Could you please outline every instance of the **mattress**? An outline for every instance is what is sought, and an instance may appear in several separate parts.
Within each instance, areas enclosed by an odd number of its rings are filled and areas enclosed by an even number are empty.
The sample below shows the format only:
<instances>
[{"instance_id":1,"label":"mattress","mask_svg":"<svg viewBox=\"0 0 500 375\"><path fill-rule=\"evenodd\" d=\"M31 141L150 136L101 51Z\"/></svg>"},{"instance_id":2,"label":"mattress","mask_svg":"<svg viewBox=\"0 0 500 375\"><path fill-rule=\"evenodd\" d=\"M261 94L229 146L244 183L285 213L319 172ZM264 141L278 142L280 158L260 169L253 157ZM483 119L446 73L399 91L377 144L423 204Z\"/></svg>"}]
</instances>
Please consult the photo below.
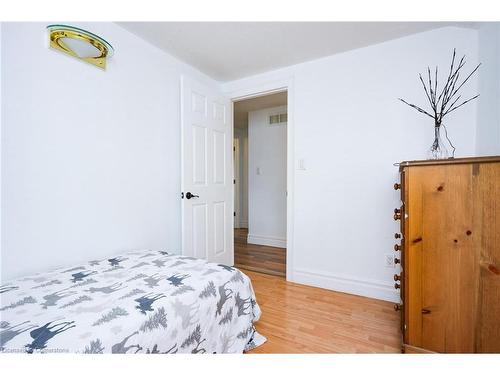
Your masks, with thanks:
<instances>
[{"instance_id":1,"label":"mattress","mask_svg":"<svg viewBox=\"0 0 500 375\"><path fill-rule=\"evenodd\" d=\"M107 259L91 261L77 266L13 280L0 286L0 350L4 353L45 353L50 352L91 353L240 353L251 349L263 343L266 339L256 332L254 325L261 315L250 279L238 269L193 258L155 251L135 251Z\"/></svg>"}]
</instances>

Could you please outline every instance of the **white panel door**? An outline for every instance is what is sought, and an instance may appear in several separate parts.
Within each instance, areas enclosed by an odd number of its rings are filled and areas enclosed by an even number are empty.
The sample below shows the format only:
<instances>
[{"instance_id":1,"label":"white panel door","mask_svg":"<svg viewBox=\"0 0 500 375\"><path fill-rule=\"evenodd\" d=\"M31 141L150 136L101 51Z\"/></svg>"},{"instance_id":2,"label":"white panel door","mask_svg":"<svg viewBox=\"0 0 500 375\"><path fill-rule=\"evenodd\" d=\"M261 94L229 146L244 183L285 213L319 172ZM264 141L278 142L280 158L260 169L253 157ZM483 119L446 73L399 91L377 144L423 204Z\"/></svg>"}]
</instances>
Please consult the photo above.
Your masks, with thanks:
<instances>
[{"instance_id":1,"label":"white panel door","mask_svg":"<svg viewBox=\"0 0 500 375\"><path fill-rule=\"evenodd\" d=\"M181 80L181 115L182 137L182 246L184 255L205 259L209 261L232 266L234 262L233 235L233 202L232 109L230 100L223 97L215 90L184 76Z\"/></svg>"}]
</instances>

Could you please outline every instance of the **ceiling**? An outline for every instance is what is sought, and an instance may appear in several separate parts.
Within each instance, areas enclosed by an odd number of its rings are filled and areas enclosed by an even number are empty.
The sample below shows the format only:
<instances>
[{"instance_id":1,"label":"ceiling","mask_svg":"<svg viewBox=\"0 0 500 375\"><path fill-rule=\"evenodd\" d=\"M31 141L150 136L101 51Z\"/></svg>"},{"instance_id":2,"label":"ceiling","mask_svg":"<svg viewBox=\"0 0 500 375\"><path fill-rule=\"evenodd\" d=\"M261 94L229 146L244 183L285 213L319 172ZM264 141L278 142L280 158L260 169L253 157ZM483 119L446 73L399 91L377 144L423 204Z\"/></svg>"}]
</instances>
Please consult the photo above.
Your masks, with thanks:
<instances>
[{"instance_id":1,"label":"ceiling","mask_svg":"<svg viewBox=\"0 0 500 375\"><path fill-rule=\"evenodd\" d=\"M248 112L258 110L286 105L287 103L287 91L277 93L244 100L240 101L234 103L234 126L238 128L246 128L248 125Z\"/></svg>"},{"instance_id":2,"label":"ceiling","mask_svg":"<svg viewBox=\"0 0 500 375\"><path fill-rule=\"evenodd\" d=\"M228 81L311 60L428 30L446 26L476 27L474 23L419 22L118 22L119 25L179 59L195 67L209 76L219 81Z\"/></svg>"}]
</instances>

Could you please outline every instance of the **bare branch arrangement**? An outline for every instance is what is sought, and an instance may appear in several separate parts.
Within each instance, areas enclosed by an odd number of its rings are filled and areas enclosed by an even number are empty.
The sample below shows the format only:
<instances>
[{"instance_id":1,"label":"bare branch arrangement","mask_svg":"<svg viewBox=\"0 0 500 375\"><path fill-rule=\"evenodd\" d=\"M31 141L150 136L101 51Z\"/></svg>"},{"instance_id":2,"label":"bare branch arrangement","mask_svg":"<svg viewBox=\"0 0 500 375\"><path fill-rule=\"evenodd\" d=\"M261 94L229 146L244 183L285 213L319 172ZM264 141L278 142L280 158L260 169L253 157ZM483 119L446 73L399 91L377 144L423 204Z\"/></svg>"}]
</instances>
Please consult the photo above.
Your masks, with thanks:
<instances>
[{"instance_id":1,"label":"bare branch arrangement","mask_svg":"<svg viewBox=\"0 0 500 375\"><path fill-rule=\"evenodd\" d=\"M456 59L456 51L454 48L450 69L446 83L438 95L438 67L436 67L433 75L429 66L427 69L427 84L424 80L422 74L419 74L419 78L422 85L431 108L431 110L427 111L416 105L412 104L401 98L399 100L420 112L434 119L435 126L438 127L441 125L442 121L445 116L473 100L480 96L479 94L460 102L461 96L458 92L462 87L471 77L477 71L481 64L478 64L468 76L460 83L459 82L462 69L466 63L465 55L461 58L457 65L455 65Z\"/></svg>"},{"instance_id":2,"label":"bare branch arrangement","mask_svg":"<svg viewBox=\"0 0 500 375\"><path fill-rule=\"evenodd\" d=\"M419 106L412 104L399 97L400 101L422 113L434 119L435 131L435 138L428 155L434 159L448 156L446 148L440 140L440 129L444 117L450 113L479 97L479 94L465 100L461 101L462 96L458 93L464 85L477 71L481 64L478 64L460 83L460 78L462 70L466 63L466 59L465 54L456 65L456 51L454 48L450 68L446 82L438 95L438 66L432 74L429 66L427 69L427 76L425 80L421 73L418 75L430 106L430 110L426 110ZM453 150L452 157L454 157L455 152L455 148L448 137L446 128L443 124L445 131L446 138Z\"/></svg>"}]
</instances>

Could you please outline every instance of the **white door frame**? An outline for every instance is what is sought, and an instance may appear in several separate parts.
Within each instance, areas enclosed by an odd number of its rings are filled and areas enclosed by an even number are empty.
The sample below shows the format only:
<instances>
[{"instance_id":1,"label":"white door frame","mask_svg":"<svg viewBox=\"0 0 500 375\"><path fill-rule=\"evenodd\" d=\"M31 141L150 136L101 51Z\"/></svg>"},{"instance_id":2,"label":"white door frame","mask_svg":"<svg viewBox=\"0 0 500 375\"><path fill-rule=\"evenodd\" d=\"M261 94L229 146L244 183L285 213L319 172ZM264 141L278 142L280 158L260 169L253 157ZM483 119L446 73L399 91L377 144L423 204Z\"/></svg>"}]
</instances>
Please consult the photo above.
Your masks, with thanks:
<instances>
[{"instance_id":1,"label":"white door frame","mask_svg":"<svg viewBox=\"0 0 500 375\"><path fill-rule=\"evenodd\" d=\"M235 213L234 218L234 228L240 228L241 224L240 223L241 214L240 189L240 144L239 139L233 129L233 158L234 162L233 164L234 168L233 173L234 205L234 209L233 207Z\"/></svg>"},{"instance_id":2,"label":"white door frame","mask_svg":"<svg viewBox=\"0 0 500 375\"><path fill-rule=\"evenodd\" d=\"M293 76L282 80L265 82L257 85L248 84L248 86L232 91L223 93L230 98L232 103L232 112L234 115L234 102L257 97L285 91L287 92L287 187L287 209L286 258L286 281L294 281L293 267L294 233L294 192L295 170L294 135L294 83ZM233 190L233 202L234 200L234 188ZM234 240L234 230L233 232L233 242Z\"/></svg>"}]
</instances>

